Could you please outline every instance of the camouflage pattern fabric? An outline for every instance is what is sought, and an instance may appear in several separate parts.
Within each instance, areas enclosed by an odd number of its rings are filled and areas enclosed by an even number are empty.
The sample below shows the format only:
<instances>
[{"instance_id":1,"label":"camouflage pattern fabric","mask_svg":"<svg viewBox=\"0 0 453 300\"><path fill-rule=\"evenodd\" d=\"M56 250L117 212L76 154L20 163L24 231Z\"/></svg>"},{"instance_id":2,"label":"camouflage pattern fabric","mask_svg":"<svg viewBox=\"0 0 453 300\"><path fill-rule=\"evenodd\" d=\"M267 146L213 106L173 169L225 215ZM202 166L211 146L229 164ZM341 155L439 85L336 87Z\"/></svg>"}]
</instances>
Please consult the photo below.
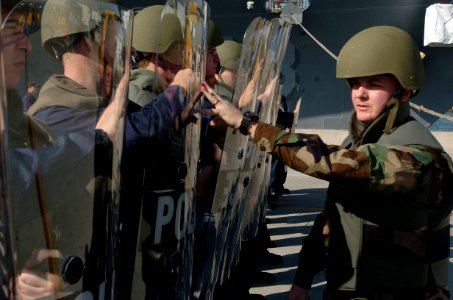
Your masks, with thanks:
<instances>
[{"instance_id":1,"label":"camouflage pattern fabric","mask_svg":"<svg viewBox=\"0 0 453 300\"><path fill-rule=\"evenodd\" d=\"M397 192L402 193L412 190L418 185L421 178L428 179L425 175L424 169L432 164L436 164L439 157L438 152L425 146L419 145L390 147L377 144L365 144L354 150L350 150L334 145L326 145L318 135L295 133L288 133L271 125L259 124L256 131L254 140L257 144L260 150L276 154L290 167L311 176L330 181L340 180L344 182L349 180L353 181L362 180L368 183L370 189L375 191L393 193Z\"/></svg>"}]
</instances>

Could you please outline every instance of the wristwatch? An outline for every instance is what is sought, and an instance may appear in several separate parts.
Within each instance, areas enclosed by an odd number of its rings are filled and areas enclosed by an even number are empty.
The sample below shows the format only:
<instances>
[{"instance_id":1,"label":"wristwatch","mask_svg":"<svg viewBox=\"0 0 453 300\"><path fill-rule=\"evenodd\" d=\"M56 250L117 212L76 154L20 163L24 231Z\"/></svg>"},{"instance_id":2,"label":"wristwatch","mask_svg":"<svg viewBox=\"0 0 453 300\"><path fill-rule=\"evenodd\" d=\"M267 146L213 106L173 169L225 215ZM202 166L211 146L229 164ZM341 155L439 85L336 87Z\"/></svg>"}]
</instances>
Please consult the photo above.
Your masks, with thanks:
<instances>
[{"instance_id":1,"label":"wristwatch","mask_svg":"<svg viewBox=\"0 0 453 300\"><path fill-rule=\"evenodd\" d=\"M259 117L256 113L249 111L248 111L244 113L239 129L239 132L244 135L248 135L249 133L249 126L253 123L254 123L258 122L259 118Z\"/></svg>"}]
</instances>

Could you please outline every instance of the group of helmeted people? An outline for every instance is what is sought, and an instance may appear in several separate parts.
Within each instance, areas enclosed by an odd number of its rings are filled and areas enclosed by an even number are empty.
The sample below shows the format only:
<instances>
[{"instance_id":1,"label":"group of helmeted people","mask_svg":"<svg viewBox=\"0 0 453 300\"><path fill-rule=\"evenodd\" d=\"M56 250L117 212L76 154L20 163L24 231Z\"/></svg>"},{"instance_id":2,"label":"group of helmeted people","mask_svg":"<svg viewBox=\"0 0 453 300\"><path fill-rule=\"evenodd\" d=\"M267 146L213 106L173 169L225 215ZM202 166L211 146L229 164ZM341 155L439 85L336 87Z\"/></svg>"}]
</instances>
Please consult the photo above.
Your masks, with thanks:
<instances>
[{"instance_id":1,"label":"group of helmeted people","mask_svg":"<svg viewBox=\"0 0 453 300\"><path fill-rule=\"evenodd\" d=\"M211 211L215 173L219 166L226 126L218 126L219 133L210 129L210 119L200 114L204 107L199 85L206 80L212 87L219 86L232 93L241 51L240 43L224 40L219 29L210 18L205 1L183 1L173 5L153 5L135 13L119 6L113 1L76 0L2 1L2 33L5 77L1 79L6 91L6 108L4 115L3 157L4 187L2 203L3 241L2 266L6 273L2 276L3 298L34 299L49 296L58 298L71 297L92 299L185 299L214 293L218 288L217 278L206 273L205 255L212 255L211 248L205 248L203 216ZM23 83L31 80L42 87L33 100L22 106ZM225 53L222 61L216 51L218 46ZM240 291L245 296L250 286L248 282ZM213 285L203 285L204 280L212 281ZM185 12L182 17L177 14L181 9Z\"/></svg>"},{"instance_id":2,"label":"group of helmeted people","mask_svg":"<svg viewBox=\"0 0 453 300\"><path fill-rule=\"evenodd\" d=\"M243 80L238 71L250 62L242 60L241 43L224 39L220 30L209 16L209 5L204 1L170 1L165 5L153 5L134 12L118 5L115 1L75 0L2 0L2 78L4 104L2 108L0 149L2 166L0 229L1 299L69 298L74 299L245 299L264 298L248 291L254 281L273 282L272 275L259 272L260 263L281 263L281 257L273 255L266 249L272 246L265 222L265 210L258 209L259 216L254 220L234 218L260 205L246 207L247 196L238 204L219 200L223 162L235 158L225 151L228 135L241 135L278 161L307 174L330 182L325 208L316 219L313 230L304 242L295 279L289 295L290 299L308 299L313 276L326 269L327 286L324 299L448 299L449 216L453 205L452 162L432 135L410 116L408 102L424 84L423 64L416 45L407 33L395 27L380 26L361 31L347 43L340 54L337 66L337 78L345 78L351 90L353 106L350 135L342 146L325 145L317 135L287 133L289 125L275 126L259 122L255 115L244 112L241 104L250 102L253 93L237 95L237 81ZM29 81L39 82L40 90L33 104L24 111L22 86ZM279 101L272 89L277 81L273 80L258 95L258 105ZM259 201L266 201L268 194L285 192L281 183L265 189ZM263 67L258 60L253 78L257 80ZM227 187L236 193L237 181ZM270 179L264 175L260 180L268 184ZM252 80L247 87L258 85Z\"/></svg>"}]
</instances>

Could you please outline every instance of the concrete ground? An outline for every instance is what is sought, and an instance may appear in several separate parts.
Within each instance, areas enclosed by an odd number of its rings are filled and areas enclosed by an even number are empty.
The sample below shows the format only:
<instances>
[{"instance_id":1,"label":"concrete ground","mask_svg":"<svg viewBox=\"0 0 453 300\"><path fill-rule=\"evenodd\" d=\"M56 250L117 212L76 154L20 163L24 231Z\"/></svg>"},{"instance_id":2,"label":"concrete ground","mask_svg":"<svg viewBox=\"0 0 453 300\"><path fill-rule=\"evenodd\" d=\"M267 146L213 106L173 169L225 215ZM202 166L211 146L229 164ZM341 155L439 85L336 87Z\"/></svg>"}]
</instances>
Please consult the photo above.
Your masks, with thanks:
<instances>
[{"instance_id":1,"label":"concrete ground","mask_svg":"<svg viewBox=\"0 0 453 300\"><path fill-rule=\"evenodd\" d=\"M259 284L255 284L249 292L264 295L266 299L275 300L280 300L287 299L287 295L297 266L298 256L302 243L303 239L311 229L316 214L320 212L322 208L328 183L302 174L288 168L288 175L285 187L291 190L290 194L282 195L276 203L276 209L268 210L267 215L271 222L268 226L272 240L276 242L277 248L270 248L269 251L283 256L283 264L276 266L262 266L261 270L274 274L276 282L270 285ZM325 285L325 281L322 275L315 279L311 294L311 300L322 300L322 291ZM453 151L452 147L453 133L444 133L436 136L449 154L453 157ZM326 142L336 145L344 133L339 132L331 132L323 138ZM450 259L449 274L449 287L452 292L453 288L453 252ZM451 228L451 236L453 231Z\"/></svg>"},{"instance_id":2,"label":"concrete ground","mask_svg":"<svg viewBox=\"0 0 453 300\"><path fill-rule=\"evenodd\" d=\"M282 265L274 266L262 266L261 270L274 274L276 282L271 285L255 284L249 292L263 295L268 299L277 300L286 299L297 265L299 251L300 251L303 239L309 232L313 223L315 216L321 211L326 190L327 182L310 177L289 169L285 187L291 190L290 194L282 195L276 203L276 209L267 211L267 216L271 221L268 227L272 240L276 242L277 248L270 248L269 251L283 256L283 261ZM312 300L322 299L321 296L322 288L325 284L324 280L321 276L314 284L315 285L312 289Z\"/></svg>"}]
</instances>

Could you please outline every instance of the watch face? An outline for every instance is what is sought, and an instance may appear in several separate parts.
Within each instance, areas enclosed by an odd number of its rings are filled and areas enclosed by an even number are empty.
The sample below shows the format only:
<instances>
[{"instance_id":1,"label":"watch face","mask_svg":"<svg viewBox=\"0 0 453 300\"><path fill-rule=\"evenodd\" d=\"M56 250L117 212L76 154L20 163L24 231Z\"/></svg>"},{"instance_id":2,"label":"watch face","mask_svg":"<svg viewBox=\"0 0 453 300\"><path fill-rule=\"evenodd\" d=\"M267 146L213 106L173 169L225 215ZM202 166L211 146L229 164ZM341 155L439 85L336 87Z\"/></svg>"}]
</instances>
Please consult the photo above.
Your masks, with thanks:
<instances>
[{"instance_id":1,"label":"watch face","mask_svg":"<svg viewBox=\"0 0 453 300\"><path fill-rule=\"evenodd\" d=\"M239 128L240 133L244 135L248 135L248 128L250 124L252 121L248 116L244 114L244 117L242 119L241 124Z\"/></svg>"},{"instance_id":2,"label":"watch face","mask_svg":"<svg viewBox=\"0 0 453 300\"><path fill-rule=\"evenodd\" d=\"M257 122L259 120L259 116L255 113L250 111L248 111L244 113L244 116L248 118L253 122Z\"/></svg>"}]
</instances>

